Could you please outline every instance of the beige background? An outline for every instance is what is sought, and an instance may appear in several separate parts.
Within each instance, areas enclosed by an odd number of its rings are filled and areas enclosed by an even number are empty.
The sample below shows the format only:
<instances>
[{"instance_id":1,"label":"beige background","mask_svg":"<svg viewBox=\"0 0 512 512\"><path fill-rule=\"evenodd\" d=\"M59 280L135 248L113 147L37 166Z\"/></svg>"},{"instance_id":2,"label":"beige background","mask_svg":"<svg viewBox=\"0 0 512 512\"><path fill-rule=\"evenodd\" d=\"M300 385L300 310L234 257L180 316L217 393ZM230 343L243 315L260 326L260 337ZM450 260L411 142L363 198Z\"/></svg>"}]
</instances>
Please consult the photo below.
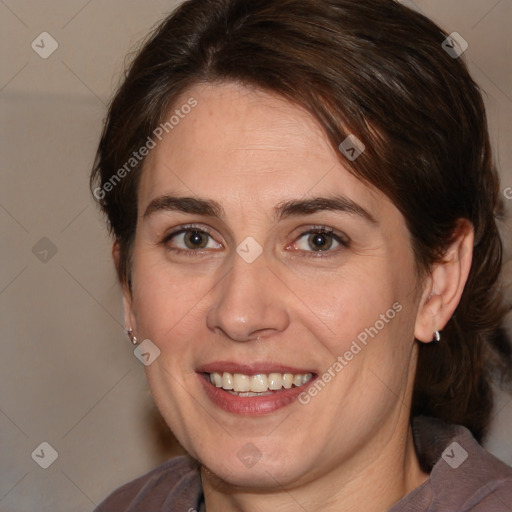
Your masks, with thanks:
<instances>
[{"instance_id":1,"label":"beige background","mask_svg":"<svg viewBox=\"0 0 512 512\"><path fill-rule=\"evenodd\" d=\"M112 489L160 463L173 451L155 412L144 378L142 366L135 357L122 328L120 297L110 258L110 244L101 217L88 193L88 176L109 96L119 79L125 55L175 3L161 0L0 0L1 59L0 82L2 181L0 192L1 259L0 276L0 508L1 512L89 511ZM511 39L512 0L406 1L437 21L449 32L457 31L470 43L465 55L475 78L485 90L494 141L503 177L502 189L512 186L512 120ZM511 465L512 461L512 396L499 394L488 448ZM46 30L60 45L48 59L42 59L31 47L31 42ZM58 459L46 470L38 466L30 454L45 440L58 452ZM508 297L512 300L511 242L504 226L507 243L507 271ZM512 212L512 200L507 201L507 213Z\"/></svg>"}]
</instances>

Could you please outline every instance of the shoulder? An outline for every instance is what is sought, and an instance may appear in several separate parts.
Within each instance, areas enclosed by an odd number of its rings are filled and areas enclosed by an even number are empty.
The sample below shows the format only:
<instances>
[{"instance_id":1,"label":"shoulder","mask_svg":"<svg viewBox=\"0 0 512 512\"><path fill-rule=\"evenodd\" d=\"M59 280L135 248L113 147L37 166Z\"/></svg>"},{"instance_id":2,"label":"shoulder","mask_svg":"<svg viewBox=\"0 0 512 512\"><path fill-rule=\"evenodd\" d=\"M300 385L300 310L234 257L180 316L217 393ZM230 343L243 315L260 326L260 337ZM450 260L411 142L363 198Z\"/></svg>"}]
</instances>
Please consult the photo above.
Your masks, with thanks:
<instances>
[{"instance_id":1,"label":"shoulder","mask_svg":"<svg viewBox=\"0 0 512 512\"><path fill-rule=\"evenodd\" d=\"M168 461L140 477L120 487L111 494L96 508L94 512L152 512L180 510L181 511L198 506L202 493L198 465L192 458L181 456Z\"/></svg>"},{"instance_id":2,"label":"shoulder","mask_svg":"<svg viewBox=\"0 0 512 512\"><path fill-rule=\"evenodd\" d=\"M416 418L413 427L417 451L423 463L431 468L430 479L422 486L425 493L429 494L430 505L428 509L434 511L457 510L461 512L510 512L512 503L512 469L484 449L473 437L469 430L464 427L456 425L449 425L433 418Z\"/></svg>"}]
</instances>

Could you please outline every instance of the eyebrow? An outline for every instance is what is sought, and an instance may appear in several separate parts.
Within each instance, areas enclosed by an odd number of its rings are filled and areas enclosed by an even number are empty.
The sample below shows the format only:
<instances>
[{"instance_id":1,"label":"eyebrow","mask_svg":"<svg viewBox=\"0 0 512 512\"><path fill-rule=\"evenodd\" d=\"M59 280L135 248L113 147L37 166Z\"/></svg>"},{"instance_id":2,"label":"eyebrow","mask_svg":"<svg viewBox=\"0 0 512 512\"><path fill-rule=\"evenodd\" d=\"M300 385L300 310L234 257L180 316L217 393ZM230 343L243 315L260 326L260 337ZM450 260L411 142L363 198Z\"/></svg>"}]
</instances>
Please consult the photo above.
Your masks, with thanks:
<instances>
[{"instance_id":1,"label":"eyebrow","mask_svg":"<svg viewBox=\"0 0 512 512\"><path fill-rule=\"evenodd\" d=\"M303 215L309 215L321 211L331 211L347 213L358 216L373 224L379 224L374 216L361 206L348 198L344 196L335 196L333 197L319 197L302 200L285 201L276 207L275 211L278 218L282 219L287 217Z\"/></svg>"},{"instance_id":2,"label":"eyebrow","mask_svg":"<svg viewBox=\"0 0 512 512\"><path fill-rule=\"evenodd\" d=\"M310 215L320 211L331 211L347 213L358 216L373 224L377 224L377 220L365 209L358 204L344 196L335 196L333 197L317 197L308 199L284 201L274 208L274 215L279 220L293 216ZM189 197L180 197L168 195L163 195L152 200L149 204L144 213L143 217L146 218L158 212L165 211L174 211L191 214L221 218L225 216L224 210L218 202L206 199Z\"/></svg>"},{"instance_id":3,"label":"eyebrow","mask_svg":"<svg viewBox=\"0 0 512 512\"><path fill-rule=\"evenodd\" d=\"M192 214L215 217L224 217L224 211L220 204L215 201L189 197L179 197L166 195L155 198L151 201L145 211L143 217L146 218L160 211L175 211Z\"/></svg>"}]
</instances>

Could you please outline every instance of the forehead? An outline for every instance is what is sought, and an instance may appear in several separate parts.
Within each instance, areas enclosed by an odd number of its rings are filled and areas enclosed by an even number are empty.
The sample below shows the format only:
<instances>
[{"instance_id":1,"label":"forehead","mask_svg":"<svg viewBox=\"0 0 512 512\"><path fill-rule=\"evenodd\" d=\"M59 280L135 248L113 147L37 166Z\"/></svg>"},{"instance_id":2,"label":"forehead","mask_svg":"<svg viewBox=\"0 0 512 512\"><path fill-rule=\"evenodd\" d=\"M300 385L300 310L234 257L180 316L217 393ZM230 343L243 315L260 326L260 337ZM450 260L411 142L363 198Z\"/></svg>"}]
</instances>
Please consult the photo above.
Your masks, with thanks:
<instances>
[{"instance_id":1,"label":"forehead","mask_svg":"<svg viewBox=\"0 0 512 512\"><path fill-rule=\"evenodd\" d=\"M141 179L138 204L143 208L156 196L165 193L206 196L222 201L235 200L248 206L257 198L261 207L267 203L271 208L279 201L333 193L346 195L367 205L370 210L387 198L362 183L344 168L337 153L315 119L306 111L276 95L235 84L202 84L189 89L175 104L169 118L177 109L181 115L177 124L163 136L148 156ZM191 98L197 103L192 109L181 109Z\"/></svg>"}]
</instances>

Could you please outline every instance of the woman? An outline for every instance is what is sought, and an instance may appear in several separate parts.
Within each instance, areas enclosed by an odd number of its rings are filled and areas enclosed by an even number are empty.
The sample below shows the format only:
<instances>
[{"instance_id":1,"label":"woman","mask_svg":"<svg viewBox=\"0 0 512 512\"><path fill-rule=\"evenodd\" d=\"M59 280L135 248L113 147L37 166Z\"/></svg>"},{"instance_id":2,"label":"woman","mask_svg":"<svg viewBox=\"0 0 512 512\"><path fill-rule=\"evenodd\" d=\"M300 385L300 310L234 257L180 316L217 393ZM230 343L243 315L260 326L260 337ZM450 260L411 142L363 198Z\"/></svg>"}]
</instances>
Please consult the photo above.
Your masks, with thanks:
<instances>
[{"instance_id":1,"label":"woman","mask_svg":"<svg viewBox=\"0 0 512 512\"><path fill-rule=\"evenodd\" d=\"M497 285L501 262L501 245L495 219L500 187L492 161L481 95L460 58L464 43L448 36L426 18L391 0L190 0L161 25L140 52L111 104L92 177L93 192L106 214L115 239L113 256L123 290L126 328L144 363L151 391L164 418L190 456L176 458L111 494L97 511L211 510L508 511L512 508L512 471L480 447L491 411L490 370L510 365L510 348L495 335L505 312Z\"/></svg>"}]
</instances>

